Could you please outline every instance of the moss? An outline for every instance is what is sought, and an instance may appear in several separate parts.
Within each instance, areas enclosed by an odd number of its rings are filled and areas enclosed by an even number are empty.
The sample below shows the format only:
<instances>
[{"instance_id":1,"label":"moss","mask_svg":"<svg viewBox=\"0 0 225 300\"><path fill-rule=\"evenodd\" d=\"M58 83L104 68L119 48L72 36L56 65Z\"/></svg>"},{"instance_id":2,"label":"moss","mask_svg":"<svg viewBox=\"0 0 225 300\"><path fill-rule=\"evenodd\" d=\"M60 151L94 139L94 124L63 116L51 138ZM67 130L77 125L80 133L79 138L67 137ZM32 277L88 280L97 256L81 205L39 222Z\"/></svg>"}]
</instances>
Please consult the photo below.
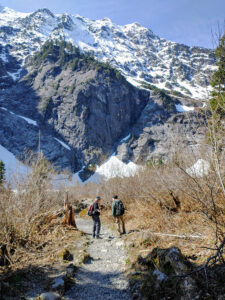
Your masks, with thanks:
<instances>
[{"instance_id":1,"label":"moss","mask_svg":"<svg viewBox=\"0 0 225 300\"><path fill-rule=\"evenodd\" d=\"M84 264L88 262L91 258L89 254L85 251L84 251L82 259L82 263L84 263Z\"/></svg>"}]
</instances>

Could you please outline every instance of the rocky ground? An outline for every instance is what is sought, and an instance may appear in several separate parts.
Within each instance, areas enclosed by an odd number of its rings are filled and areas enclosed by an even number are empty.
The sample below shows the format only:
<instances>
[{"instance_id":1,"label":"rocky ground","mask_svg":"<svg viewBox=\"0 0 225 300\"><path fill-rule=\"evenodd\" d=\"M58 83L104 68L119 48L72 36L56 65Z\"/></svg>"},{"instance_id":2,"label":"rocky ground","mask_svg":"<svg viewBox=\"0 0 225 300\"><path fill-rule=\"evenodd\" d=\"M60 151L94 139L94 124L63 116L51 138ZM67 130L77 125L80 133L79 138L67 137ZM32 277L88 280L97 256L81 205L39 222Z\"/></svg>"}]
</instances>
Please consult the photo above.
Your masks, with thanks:
<instances>
[{"instance_id":1,"label":"rocky ground","mask_svg":"<svg viewBox=\"0 0 225 300\"><path fill-rule=\"evenodd\" d=\"M66 299L86 299L84 300L93 299L99 300L106 299L130 299L128 288L128 281L123 273L125 271L126 259L127 258L123 241L113 232L107 227L103 225L101 232L101 239L92 239L88 251L90 256L90 260L80 268L76 274L76 283L70 291L65 296ZM87 233L91 240L92 220L82 219L77 219L76 221L79 229Z\"/></svg>"}]
</instances>

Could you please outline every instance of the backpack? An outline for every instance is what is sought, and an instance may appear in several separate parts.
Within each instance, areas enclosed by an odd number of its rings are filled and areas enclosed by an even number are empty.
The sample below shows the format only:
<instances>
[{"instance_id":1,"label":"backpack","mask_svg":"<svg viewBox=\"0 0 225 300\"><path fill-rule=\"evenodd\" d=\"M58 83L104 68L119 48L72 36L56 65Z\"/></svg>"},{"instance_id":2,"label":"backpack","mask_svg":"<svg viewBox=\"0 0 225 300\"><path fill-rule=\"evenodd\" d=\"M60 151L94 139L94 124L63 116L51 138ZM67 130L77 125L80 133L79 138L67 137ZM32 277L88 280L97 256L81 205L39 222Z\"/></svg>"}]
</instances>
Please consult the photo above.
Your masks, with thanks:
<instances>
[{"instance_id":1,"label":"backpack","mask_svg":"<svg viewBox=\"0 0 225 300\"><path fill-rule=\"evenodd\" d=\"M116 216L120 216L124 214L125 211L124 206L121 200L120 200L116 202L115 207L115 214Z\"/></svg>"},{"instance_id":2,"label":"backpack","mask_svg":"<svg viewBox=\"0 0 225 300\"><path fill-rule=\"evenodd\" d=\"M93 216L93 213L94 207L92 203L89 208L87 213L88 215L89 216Z\"/></svg>"}]
</instances>

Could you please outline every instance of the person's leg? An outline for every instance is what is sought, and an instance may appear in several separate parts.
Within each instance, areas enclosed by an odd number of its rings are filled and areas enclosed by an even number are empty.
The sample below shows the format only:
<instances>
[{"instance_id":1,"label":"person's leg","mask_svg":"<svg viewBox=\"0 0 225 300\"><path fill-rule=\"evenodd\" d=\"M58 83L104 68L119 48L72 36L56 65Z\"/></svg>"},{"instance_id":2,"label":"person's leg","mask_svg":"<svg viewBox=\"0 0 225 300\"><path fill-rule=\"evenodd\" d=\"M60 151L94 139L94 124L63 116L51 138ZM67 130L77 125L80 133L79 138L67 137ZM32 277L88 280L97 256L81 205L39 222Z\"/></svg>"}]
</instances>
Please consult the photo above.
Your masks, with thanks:
<instances>
[{"instance_id":1,"label":"person's leg","mask_svg":"<svg viewBox=\"0 0 225 300\"><path fill-rule=\"evenodd\" d=\"M122 230L123 230L122 233L125 234L126 232L125 227L125 223L123 215L121 216Z\"/></svg>"},{"instance_id":2,"label":"person's leg","mask_svg":"<svg viewBox=\"0 0 225 300\"><path fill-rule=\"evenodd\" d=\"M121 235L120 219L120 216L117 217L117 218L118 231Z\"/></svg>"},{"instance_id":3,"label":"person's leg","mask_svg":"<svg viewBox=\"0 0 225 300\"><path fill-rule=\"evenodd\" d=\"M93 231L92 236L95 237L96 227L96 223L95 216L92 216L93 222Z\"/></svg>"},{"instance_id":4,"label":"person's leg","mask_svg":"<svg viewBox=\"0 0 225 300\"><path fill-rule=\"evenodd\" d=\"M96 226L97 224L96 228L97 226L96 231L96 236L99 237L101 227L101 223L100 218L98 215L96 219Z\"/></svg>"}]
</instances>

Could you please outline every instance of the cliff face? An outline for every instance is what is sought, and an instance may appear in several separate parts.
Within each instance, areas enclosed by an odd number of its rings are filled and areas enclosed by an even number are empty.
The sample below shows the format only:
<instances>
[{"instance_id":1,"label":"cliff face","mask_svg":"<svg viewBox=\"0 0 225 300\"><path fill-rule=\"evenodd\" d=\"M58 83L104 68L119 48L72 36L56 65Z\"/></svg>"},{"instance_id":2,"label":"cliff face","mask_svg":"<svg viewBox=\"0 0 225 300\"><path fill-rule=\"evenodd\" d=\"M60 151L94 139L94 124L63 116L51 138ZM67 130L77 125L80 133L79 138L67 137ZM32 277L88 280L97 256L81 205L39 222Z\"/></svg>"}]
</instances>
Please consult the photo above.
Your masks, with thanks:
<instances>
[{"instance_id":1,"label":"cliff face","mask_svg":"<svg viewBox=\"0 0 225 300\"><path fill-rule=\"evenodd\" d=\"M112 153L114 146L135 123L148 101L149 97L149 92L137 89L128 83L118 72L107 65L99 63L93 59L80 53L76 54L63 52L66 56L65 62L61 63L60 44L53 47L45 58L45 52L41 52L29 62L26 75L19 81L1 92L0 96L2 107L1 112L2 116L1 123L1 144L15 154L21 154L27 149L37 150L39 131L41 136L41 148L48 159L62 167L67 166L75 172L88 163L98 163ZM30 124L20 115L32 119L36 124ZM63 147L55 138L64 141L68 148ZM72 65L73 61L77 61L77 66Z\"/></svg>"}]
</instances>

